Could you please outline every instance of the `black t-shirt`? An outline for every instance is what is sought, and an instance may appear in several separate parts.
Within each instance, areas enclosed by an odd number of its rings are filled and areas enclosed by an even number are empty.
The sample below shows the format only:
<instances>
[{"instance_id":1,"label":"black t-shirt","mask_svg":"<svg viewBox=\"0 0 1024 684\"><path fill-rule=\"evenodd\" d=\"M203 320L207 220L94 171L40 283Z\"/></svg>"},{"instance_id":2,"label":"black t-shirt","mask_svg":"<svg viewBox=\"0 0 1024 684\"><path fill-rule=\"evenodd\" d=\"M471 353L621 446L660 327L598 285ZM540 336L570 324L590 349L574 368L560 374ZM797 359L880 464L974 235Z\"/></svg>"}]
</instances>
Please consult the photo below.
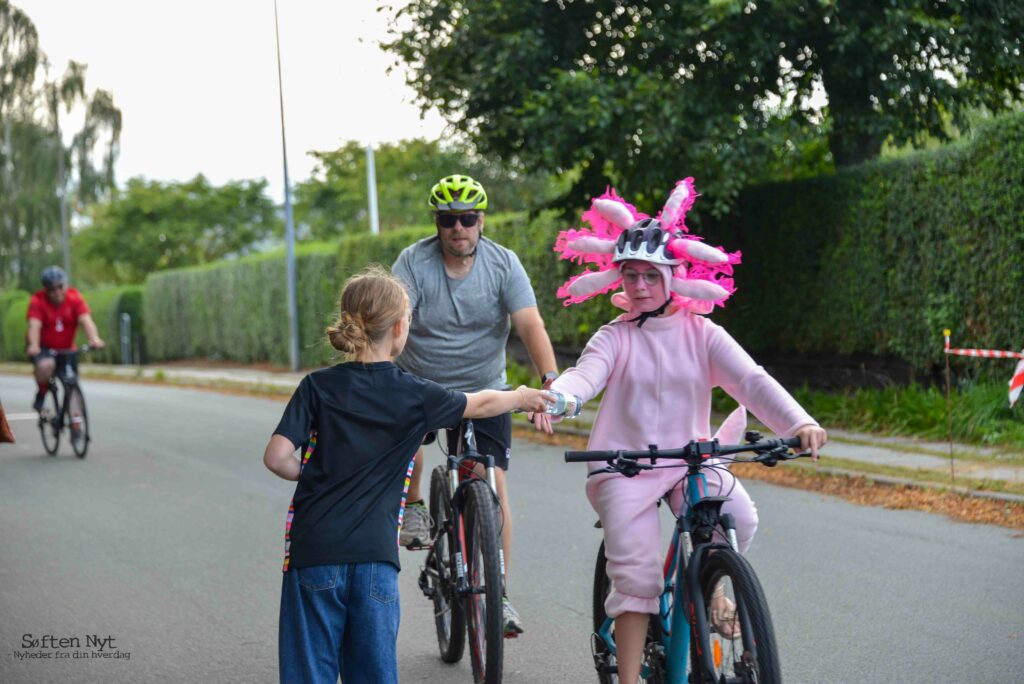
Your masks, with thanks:
<instances>
[{"instance_id":1,"label":"black t-shirt","mask_svg":"<svg viewBox=\"0 0 1024 684\"><path fill-rule=\"evenodd\" d=\"M291 530L291 567L307 567L316 565L384 561L399 567L397 534L399 512L406 485L405 478L412 459L426 431L457 427L466 408L466 396L401 370L391 362L362 363L350 362L313 372L301 380L275 432L290 440L297 447L307 442L312 431L317 433L316 447L302 471L294 497L294 514Z\"/></svg>"}]
</instances>

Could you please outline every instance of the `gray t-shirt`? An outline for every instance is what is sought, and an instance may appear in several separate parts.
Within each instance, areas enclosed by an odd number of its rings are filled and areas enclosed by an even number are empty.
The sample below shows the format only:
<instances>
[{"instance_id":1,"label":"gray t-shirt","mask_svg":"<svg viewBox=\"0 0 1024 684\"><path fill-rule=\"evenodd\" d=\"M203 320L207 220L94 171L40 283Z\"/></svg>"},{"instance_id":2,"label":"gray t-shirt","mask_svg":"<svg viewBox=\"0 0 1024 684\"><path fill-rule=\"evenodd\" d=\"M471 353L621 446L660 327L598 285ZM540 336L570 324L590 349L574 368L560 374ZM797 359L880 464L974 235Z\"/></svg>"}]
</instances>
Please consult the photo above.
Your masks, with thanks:
<instances>
[{"instance_id":1,"label":"gray t-shirt","mask_svg":"<svg viewBox=\"0 0 1024 684\"><path fill-rule=\"evenodd\" d=\"M407 288L413 314L407 346L394 362L405 370L454 390L467 392L507 388L505 349L510 330L510 314L536 305L535 295L525 270L515 253L481 236L470 273L460 280L447 277L439 239L433 236L416 242L403 250L392 267L392 272Z\"/></svg>"}]
</instances>

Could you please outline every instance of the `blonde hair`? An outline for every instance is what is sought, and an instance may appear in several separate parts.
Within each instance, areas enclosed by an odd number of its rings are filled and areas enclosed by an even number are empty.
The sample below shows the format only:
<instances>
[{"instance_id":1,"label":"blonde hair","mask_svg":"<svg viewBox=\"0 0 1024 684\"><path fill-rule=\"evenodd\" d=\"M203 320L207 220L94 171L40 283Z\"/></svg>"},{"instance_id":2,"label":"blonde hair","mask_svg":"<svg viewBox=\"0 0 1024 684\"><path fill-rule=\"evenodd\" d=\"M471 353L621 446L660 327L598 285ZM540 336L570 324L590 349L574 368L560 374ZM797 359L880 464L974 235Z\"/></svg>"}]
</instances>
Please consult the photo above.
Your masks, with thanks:
<instances>
[{"instance_id":1,"label":"blonde hair","mask_svg":"<svg viewBox=\"0 0 1024 684\"><path fill-rule=\"evenodd\" d=\"M406 313L408 297L402 284L379 265L374 264L347 280L342 288L338 301L339 316L334 324L325 329L332 347L351 356L359 355L384 339L390 330Z\"/></svg>"}]
</instances>

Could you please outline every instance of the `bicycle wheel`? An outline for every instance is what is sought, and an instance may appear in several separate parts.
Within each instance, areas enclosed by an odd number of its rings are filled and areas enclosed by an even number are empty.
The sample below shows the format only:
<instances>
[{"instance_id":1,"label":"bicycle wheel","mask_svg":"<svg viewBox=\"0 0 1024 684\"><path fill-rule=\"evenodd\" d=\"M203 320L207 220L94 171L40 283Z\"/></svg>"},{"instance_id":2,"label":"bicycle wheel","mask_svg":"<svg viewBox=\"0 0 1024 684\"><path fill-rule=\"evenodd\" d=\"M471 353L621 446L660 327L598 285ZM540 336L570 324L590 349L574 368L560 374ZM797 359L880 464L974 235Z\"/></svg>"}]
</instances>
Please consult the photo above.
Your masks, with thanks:
<instances>
[{"instance_id":1,"label":"bicycle wheel","mask_svg":"<svg viewBox=\"0 0 1024 684\"><path fill-rule=\"evenodd\" d=\"M88 446L90 440L86 408L83 394L76 384L68 388L67 393L65 418L69 432L71 446L76 456L81 459L85 457Z\"/></svg>"},{"instance_id":2,"label":"bicycle wheel","mask_svg":"<svg viewBox=\"0 0 1024 684\"><path fill-rule=\"evenodd\" d=\"M703 634L694 633L691 641L694 670L701 674L694 681L711 682L737 682L747 684L777 684L782 681L777 649L770 614L762 588L748 561L730 548L719 548L705 558L700 574L700 596L707 619L707 631ZM702 662L710 662L712 673L707 672ZM700 653L706 648L710 658L704 659Z\"/></svg>"},{"instance_id":3,"label":"bicycle wheel","mask_svg":"<svg viewBox=\"0 0 1024 684\"><path fill-rule=\"evenodd\" d=\"M604 605L611 588L611 582L606 570L607 562L604 541L599 548L595 566L592 600L592 611L593 621L592 652L600 684L619 684L616 657L608 648L603 639L597 636L607 617ZM647 684L661 684L665 681L666 665L662 641L662 634L658 616L651 615L649 619L641 672L642 680ZM614 631L611 634L614 639Z\"/></svg>"},{"instance_id":4,"label":"bicycle wheel","mask_svg":"<svg viewBox=\"0 0 1024 684\"><path fill-rule=\"evenodd\" d=\"M499 684L502 679L504 634L502 602L503 591L500 565L497 502L488 484L481 480L473 480L466 488L465 504L467 570L470 591L466 596L467 629L474 680L478 684Z\"/></svg>"},{"instance_id":5,"label":"bicycle wheel","mask_svg":"<svg viewBox=\"0 0 1024 684\"><path fill-rule=\"evenodd\" d=\"M453 541L454 531L448 528L451 517L451 506L448 490L448 474L445 466L437 466L431 474L429 507L432 520L431 536L434 545L429 553L427 561L432 571L430 583L432 590L435 622L441 659L447 663L456 663L463 657L465 642L465 614L455 594L456 579Z\"/></svg>"},{"instance_id":6,"label":"bicycle wheel","mask_svg":"<svg viewBox=\"0 0 1024 684\"><path fill-rule=\"evenodd\" d=\"M60 420L60 403L58 399L58 392L56 386L51 385L46 395L43 407L39 415L38 424L45 451L51 456L55 456L59 446L61 425Z\"/></svg>"}]
</instances>

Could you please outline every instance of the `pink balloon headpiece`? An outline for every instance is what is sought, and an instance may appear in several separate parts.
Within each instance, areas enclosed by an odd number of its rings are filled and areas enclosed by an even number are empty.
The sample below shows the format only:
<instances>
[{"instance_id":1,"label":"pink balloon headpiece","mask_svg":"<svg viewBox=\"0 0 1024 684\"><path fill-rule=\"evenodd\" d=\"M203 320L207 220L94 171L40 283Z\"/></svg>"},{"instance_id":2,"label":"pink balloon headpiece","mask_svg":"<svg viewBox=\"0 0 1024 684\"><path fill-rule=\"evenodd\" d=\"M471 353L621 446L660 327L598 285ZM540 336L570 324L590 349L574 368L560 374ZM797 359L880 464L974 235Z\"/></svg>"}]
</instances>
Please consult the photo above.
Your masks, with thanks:
<instances>
[{"instance_id":1,"label":"pink balloon headpiece","mask_svg":"<svg viewBox=\"0 0 1024 684\"><path fill-rule=\"evenodd\" d=\"M598 268L572 277L561 286L557 293L567 306L619 287L622 280L618 264L630 260L647 261L672 274L668 289L674 299L687 309L702 314L710 313L716 304L720 306L735 290L732 278L732 266L742 260L739 252L732 253L707 245L698 237L691 235L684 222L685 216L697 197L692 176L678 182L658 216L653 218L639 212L611 189L592 201L592 207L581 216L592 228L560 232L554 248L561 258L584 264L595 264ZM612 296L614 305L630 310L629 300L622 291Z\"/></svg>"}]
</instances>

